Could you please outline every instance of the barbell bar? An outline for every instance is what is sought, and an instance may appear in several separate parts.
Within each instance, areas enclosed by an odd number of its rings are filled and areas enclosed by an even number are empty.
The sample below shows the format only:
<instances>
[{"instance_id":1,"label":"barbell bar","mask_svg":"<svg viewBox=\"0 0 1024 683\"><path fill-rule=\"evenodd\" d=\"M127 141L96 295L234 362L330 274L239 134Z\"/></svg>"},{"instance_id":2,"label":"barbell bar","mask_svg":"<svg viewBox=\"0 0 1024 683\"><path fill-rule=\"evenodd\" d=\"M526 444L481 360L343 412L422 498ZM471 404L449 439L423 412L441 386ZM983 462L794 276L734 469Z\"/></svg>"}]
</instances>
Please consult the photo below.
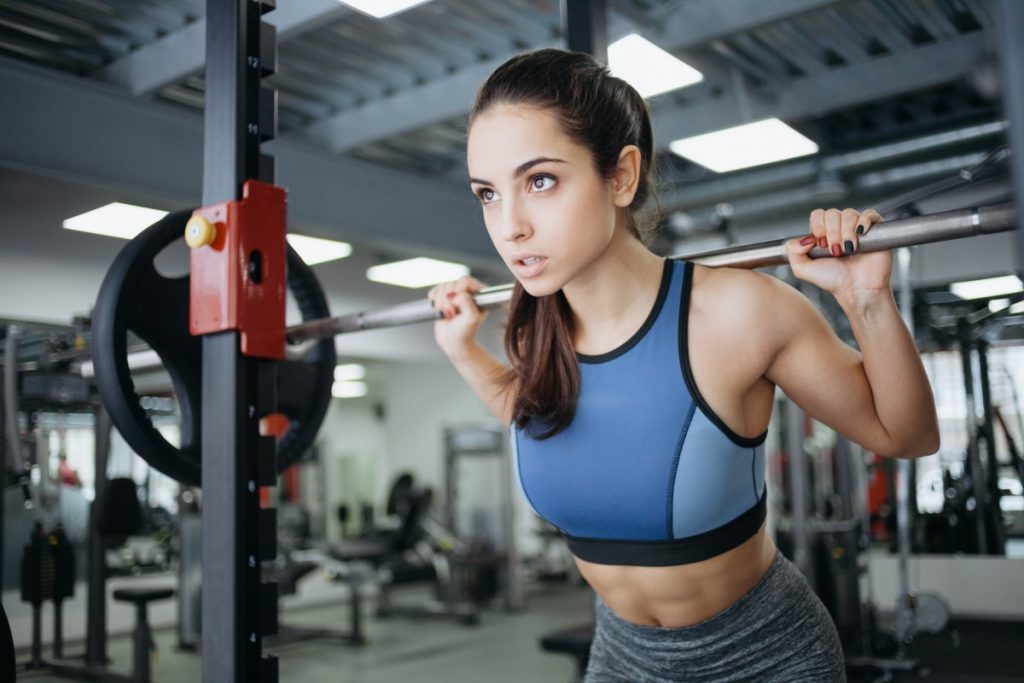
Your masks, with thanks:
<instances>
[{"instance_id":1,"label":"barbell bar","mask_svg":"<svg viewBox=\"0 0 1024 683\"><path fill-rule=\"evenodd\" d=\"M1010 231L1016 226L1016 211L1013 203L999 203L901 219L875 224L869 232L859 239L859 254ZM393 327L440 319L441 313L434 310L429 300L417 300L378 310L354 313L337 317L312 320L288 327L286 333L288 343L292 345L358 331ZM675 260L683 259L711 267L758 268L788 264L785 245L788 238L670 257ZM511 300L514 284L505 284L482 289L473 296L479 308L488 309L497 307ZM827 248L815 247L809 254L811 258L832 257Z\"/></svg>"}]
</instances>

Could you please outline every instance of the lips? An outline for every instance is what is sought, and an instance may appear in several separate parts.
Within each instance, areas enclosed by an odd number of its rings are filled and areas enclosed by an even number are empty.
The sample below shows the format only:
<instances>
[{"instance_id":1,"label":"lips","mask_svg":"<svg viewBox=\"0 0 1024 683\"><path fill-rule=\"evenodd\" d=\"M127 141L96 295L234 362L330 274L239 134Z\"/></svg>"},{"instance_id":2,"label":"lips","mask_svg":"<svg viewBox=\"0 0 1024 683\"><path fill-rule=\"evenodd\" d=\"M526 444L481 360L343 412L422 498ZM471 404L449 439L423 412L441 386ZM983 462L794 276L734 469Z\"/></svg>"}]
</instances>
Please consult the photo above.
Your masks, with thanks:
<instances>
[{"instance_id":1,"label":"lips","mask_svg":"<svg viewBox=\"0 0 1024 683\"><path fill-rule=\"evenodd\" d=\"M512 261L512 267L513 271L519 279L534 277L540 274L546 266L548 259L542 256L530 254L519 254L514 257ZM529 264L523 262L528 259L537 259Z\"/></svg>"},{"instance_id":2,"label":"lips","mask_svg":"<svg viewBox=\"0 0 1024 683\"><path fill-rule=\"evenodd\" d=\"M511 260L513 264L526 265L523 262L528 259L542 259L546 258L538 254L528 253L520 253L512 255Z\"/></svg>"}]
</instances>

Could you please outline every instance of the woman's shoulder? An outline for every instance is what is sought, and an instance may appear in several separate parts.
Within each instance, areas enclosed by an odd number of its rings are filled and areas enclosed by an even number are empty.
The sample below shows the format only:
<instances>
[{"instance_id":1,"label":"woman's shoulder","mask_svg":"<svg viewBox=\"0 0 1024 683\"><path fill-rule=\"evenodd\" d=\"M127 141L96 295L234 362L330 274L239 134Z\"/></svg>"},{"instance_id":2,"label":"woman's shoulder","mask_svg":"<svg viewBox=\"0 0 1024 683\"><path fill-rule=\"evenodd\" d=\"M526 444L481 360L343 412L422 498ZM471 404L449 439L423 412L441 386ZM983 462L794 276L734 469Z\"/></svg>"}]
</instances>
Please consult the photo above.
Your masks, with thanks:
<instances>
[{"instance_id":1,"label":"woman's shoulder","mask_svg":"<svg viewBox=\"0 0 1024 683\"><path fill-rule=\"evenodd\" d=\"M709 309L720 309L730 313L749 312L763 308L769 303L779 282L776 278L753 270L727 267L711 267L695 264L693 267L691 296L694 304Z\"/></svg>"},{"instance_id":2,"label":"woman's shoulder","mask_svg":"<svg viewBox=\"0 0 1024 683\"><path fill-rule=\"evenodd\" d=\"M695 264L691 297L691 315L698 315L707 329L714 329L717 335L742 335L746 340L754 341L770 350L778 347L799 325L799 321L811 305L804 295L783 280L754 270L725 267L712 268Z\"/></svg>"}]
</instances>

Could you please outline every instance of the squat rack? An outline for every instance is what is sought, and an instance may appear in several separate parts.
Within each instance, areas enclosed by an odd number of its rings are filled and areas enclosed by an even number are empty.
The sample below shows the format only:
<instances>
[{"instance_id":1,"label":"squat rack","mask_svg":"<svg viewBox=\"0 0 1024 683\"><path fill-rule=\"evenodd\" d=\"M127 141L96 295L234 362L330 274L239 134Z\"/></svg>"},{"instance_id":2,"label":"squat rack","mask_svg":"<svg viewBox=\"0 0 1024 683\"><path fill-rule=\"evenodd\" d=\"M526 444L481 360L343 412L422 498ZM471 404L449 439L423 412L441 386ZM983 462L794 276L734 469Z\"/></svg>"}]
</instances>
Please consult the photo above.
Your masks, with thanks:
<instances>
[{"instance_id":1,"label":"squat rack","mask_svg":"<svg viewBox=\"0 0 1024 683\"><path fill-rule=\"evenodd\" d=\"M276 633L277 585L261 580L261 562L276 555L276 510L260 508L260 487L276 484L275 445L272 437L260 435L260 418L274 412L275 362L241 355L241 331L227 330L204 335L202 341L202 422L210 427L202 431L203 475L202 550L202 681L233 683L277 683L278 665L276 658L262 656L262 638ZM260 152L260 142L272 138L276 130L276 91L261 85L260 80L276 70L276 36L274 28L261 20L262 15L276 8L276 0L207 0L203 191L203 206L242 199L243 183L255 179L273 183L275 176L274 159Z\"/></svg>"}]
</instances>

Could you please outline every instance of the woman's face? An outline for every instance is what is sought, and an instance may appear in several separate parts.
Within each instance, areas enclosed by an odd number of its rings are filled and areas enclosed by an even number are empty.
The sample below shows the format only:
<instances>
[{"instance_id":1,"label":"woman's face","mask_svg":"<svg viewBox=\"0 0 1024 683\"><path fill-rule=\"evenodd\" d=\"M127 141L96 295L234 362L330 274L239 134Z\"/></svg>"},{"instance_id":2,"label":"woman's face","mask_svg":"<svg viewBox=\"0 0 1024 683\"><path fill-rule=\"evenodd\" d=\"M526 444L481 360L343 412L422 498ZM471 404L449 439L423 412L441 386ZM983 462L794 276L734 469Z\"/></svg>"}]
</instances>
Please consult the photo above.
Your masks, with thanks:
<instances>
[{"instance_id":1,"label":"woman's face","mask_svg":"<svg viewBox=\"0 0 1024 683\"><path fill-rule=\"evenodd\" d=\"M601 177L596 171L589 151L564 134L555 115L546 110L515 105L496 105L476 118L469 133L467 156L472 190L480 201L487 230L500 256L528 293L539 297L557 292L600 255L611 241L616 225L616 210L609 180Z\"/></svg>"}]
</instances>

